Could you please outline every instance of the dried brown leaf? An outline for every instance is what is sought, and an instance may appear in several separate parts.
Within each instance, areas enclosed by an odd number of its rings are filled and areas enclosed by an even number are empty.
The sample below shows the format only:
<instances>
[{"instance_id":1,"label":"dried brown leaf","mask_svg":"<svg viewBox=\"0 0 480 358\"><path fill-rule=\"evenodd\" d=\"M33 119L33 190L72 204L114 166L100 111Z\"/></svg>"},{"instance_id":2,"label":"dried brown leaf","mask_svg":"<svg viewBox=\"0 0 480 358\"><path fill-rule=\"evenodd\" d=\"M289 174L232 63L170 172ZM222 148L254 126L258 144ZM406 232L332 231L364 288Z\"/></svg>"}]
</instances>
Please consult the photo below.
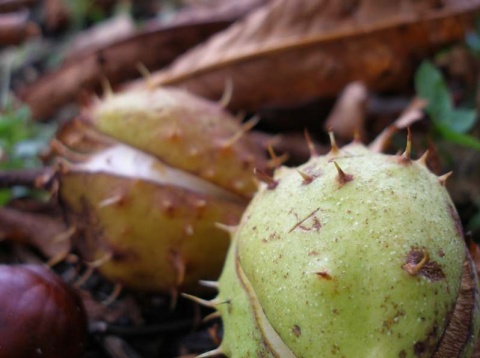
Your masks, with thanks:
<instances>
[{"instance_id":1,"label":"dried brown leaf","mask_svg":"<svg viewBox=\"0 0 480 358\"><path fill-rule=\"evenodd\" d=\"M335 105L328 117L325 123L325 128L327 131L332 130L337 137L349 140L353 139L356 134L360 139L365 137L365 128L364 124L366 115L366 102L368 98L368 91L362 82L353 82L348 85L345 88L339 96Z\"/></svg>"},{"instance_id":2,"label":"dried brown leaf","mask_svg":"<svg viewBox=\"0 0 480 358\"><path fill-rule=\"evenodd\" d=\"M108 78L111 84L116 84L126 79L138 76L137 64L141 63L150 69L167 64L180 53L226 26L223 21L210 23L194 24L186 26L166 28L162 27L137 34L133 37L118 42L82 57L78 57L76 61L70 61L59 69L43 76L36 82L29 84L18 93L21 99L30 106L33 117L37 119L45 118L53 114L62 105L79 97L83 91L91 91L98 88L103 78Z\"/></svg>"},{"instance_id":3,"label":"dried brown leaf","mask_svg":"<svg viewBox=\"0 0 480 358\"><path fill-rule=\"evenodd\" d=\"M70 251L71 247L67 228L60 217L53 217L46 215L26 212L6 207L0 208L0 239L17 241L35 247L43 253L46 257L50 258L59 256Z\"/></svg>"},{"instance_id":4,"label":"dried brown leaf","mask_svg":"<svg viewBox=\"0 0 480 358\"><path fill-rule=\"evenodd\" d=\"M167 65L179 55L197 44L205 40L213 34L225 28L238 18L244 16L251 8L246 6L257 6L265 0L249 0L241 7L221 7L218 11L212 8L209 13L186 10L180 13L178 18L167 24L153 23L146 25L144 29L127 38L105 44L99 48L76 55L75 59L67 61L60 68L41 77L36 81L27 85L18 91L19 97L30 106L33 118L44 119L52 115L63 105L80 97L86 91L91 91L99 88L102 80L106 78L113 85L139 76L138 64L142 64L147 68L153 70Z\"/></svg>"},{"instance_id":5,"label":"dried brown leaf","mask_svg":"<svg viewBox=\"0 0 480 358\"><path fill-rule=\"evenodd\" d=\"M153 82L159 85L174 85L186 87L193 92L208 98L220 98L227 80L231 80L234 86L233 96L229 107L233 109L254 109L265 105L291 103L317 96L329 96L337 94L347 83L356 80L362 81L371 89L395 88L406 81L412 65L411 60L422 57L444 45L461 39L480 7L480 0L446 0L442 1L420 0L404 0L400 1L376 0L343 1L325 0L275 0L253 12L249 16L213 37L206 43L186 53L166 69L154 75Z\"/></svg>"},{"instance_id":6,"label":"dried brown leaf","mask_svg":"<svg viewBox=\"0 0 480 358\"><path fill-rule=\"evenodd\" d=\"M121 14L104 21L84 31L78 33L71 42L65 56L65 64L69 61L76 61L77 58L82 56L86 53L91 53L111 45L112 43L121 41L135 34L135 25L133 19L126 14Z\"/></svg>"},{"instance_id":7,"label":"dried brown leaf","mask_svg":"<svg viewBox=\"0 0 480 358\"><path fill-rule=\"evenodd\" d=\"M240 1L236 0L202 0L188 3L189 6L183 9L174 16L172 22L176 24L188 23L207 20L212 18L212 14L219 18L229 19L234 18L240 18L252 11L254 9L268 2L270 0L244 0Z\"/></svg>"}]
</instances>

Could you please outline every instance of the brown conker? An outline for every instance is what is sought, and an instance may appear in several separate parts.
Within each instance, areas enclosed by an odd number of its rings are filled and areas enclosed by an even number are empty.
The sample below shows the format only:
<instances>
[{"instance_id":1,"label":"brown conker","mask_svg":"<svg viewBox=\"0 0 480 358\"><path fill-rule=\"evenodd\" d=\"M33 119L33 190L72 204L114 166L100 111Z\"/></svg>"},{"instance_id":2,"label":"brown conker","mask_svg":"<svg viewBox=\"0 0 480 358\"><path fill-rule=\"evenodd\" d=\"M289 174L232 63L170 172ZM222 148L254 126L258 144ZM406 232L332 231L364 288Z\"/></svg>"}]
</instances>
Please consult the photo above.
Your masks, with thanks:
<instances>
[{"instance_id":1,"label":"brown conker","mask_svg":"<svg viewBox=\"0 0 480 358\"><path fill-rule=\"evenodd\" d=\"M87 327L87 321L82 302L76 293L54 273L47 268L39 265L25 264L0 265L0 358L30 358L34 357L51 358L74 358L83 356Z\"/></svg>"}]
</instances>

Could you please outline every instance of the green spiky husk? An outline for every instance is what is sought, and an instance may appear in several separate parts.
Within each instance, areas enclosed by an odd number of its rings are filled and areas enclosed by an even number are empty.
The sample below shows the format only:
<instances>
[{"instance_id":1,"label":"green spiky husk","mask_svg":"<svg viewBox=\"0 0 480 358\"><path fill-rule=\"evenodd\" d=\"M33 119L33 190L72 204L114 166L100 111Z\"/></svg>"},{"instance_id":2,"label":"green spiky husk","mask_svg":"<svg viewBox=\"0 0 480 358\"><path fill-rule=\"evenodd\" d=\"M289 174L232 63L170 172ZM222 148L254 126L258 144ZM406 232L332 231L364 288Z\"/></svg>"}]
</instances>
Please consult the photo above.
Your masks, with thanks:
<instances>
[{"instance_id":1,"label":"green spiky husk","mask_svg":"<svg viewBox=\"0 0 480 358\"><path fill-rule=\"evenodd\" d=\"M141 180L118 177L103 173L70 172L63 175L60 194L68 214L69 222L75 225L79 238L76 243L86 261L91 262L108 258L98 267L104 276L127 287L149 291L166 292L176 289L199 291L201 287L197 282L202 279L216 279L220 272L229 243L229 239L227 233L216 227L214 223L236 224L245 206L212 198L182 189Z\"/></svg>"},{"instance_id":2,"label":"green spiky husk","mask_svg":"<svg viewBox=\"0 0 480 358\"><path fill-rule=\"evenodd\" d=\"M84 115L100 132L161 159L164 163L189 172L249 199L257 189L252 173L254 167L265 167L264 153L247 137L241 134L242 128L238 120L236 120L219 105L195 96L185 91L172 88L155 88L157 89L121 93L107 98L85 111Z\"/></svg>"},{"instance_id":3,"label":"green spiky husk","mask_svg":"<svg viewBox=\"0 0 480 358\"><path fill-rule=\"evenodd\" d=\"M353 145L311 160L300 167L293 169L281 168L275 175L276 185L264 186L249 205L235 234L220 282L220 292L216 302L229 302L217 306L222 315L225 333L221 348L227 356L238 357L268 356L275 357L415 357L419 356L468 357L478 331L478 283L465 247L461 225L453 204L440 180L423 165L404 156L393 156L371 153L363 146ZM311 181L298 174L297 170L308 176Z\"/></svg>"}]
</instances>

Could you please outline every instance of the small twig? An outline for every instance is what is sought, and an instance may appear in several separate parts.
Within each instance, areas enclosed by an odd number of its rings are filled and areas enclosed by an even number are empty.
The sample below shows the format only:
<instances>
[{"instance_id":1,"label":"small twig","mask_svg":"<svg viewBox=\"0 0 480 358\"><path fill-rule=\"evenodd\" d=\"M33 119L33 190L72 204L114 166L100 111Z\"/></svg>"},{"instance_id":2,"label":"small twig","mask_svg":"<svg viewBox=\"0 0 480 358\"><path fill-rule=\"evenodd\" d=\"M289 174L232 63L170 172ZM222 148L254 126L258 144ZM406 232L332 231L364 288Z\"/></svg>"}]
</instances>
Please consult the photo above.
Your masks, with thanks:
<instances>
[{"instance_id":1,"label":"small twig","mask_svg":"<svg viewBox=\"0 0 480 358\"><path fill-rule=\"evenodd\" d=\"M47 177L53 174L53 169L49 167L43 167L45 168L26 169L16 170L0 171L0 188L10 188L16 186L25 186L31 188L39 188L38 182L39 178L43 177Z\"/></svg>"}]
</instances>

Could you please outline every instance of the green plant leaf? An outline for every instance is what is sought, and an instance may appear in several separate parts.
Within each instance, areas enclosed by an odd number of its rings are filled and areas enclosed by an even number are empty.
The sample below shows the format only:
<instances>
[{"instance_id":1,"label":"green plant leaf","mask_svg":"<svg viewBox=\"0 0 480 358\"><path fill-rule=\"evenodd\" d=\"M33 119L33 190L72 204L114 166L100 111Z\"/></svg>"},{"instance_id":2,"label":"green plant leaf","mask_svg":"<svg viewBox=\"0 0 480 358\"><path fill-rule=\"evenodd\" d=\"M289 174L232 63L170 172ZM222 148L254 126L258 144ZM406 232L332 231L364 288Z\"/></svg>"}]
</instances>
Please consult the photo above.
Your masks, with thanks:
<instances>
[{"instance_id":1,"label":"green plant leaf","mask_svg":"<svg viewBox=\"0 0 480 358\"><path fill-rule=\"evenodd\" d=\"M470 148L475 149L480 151L480 140L474 137L469 135L456 132L451 130L449 127L442 124L437 124L436 129L443 138L453 143L461 145Z\"/></svg>"},{"instance_id":2,"label":"green plant leaf","mask_svg":"<svg viewBox=\"0 0 480 358\"><path fill-rule=\"evenodd\" d=\"M477 33L472 32L467 34L465 40L467 47L477 55L480 55L480 35Z\"/></svg>"},{"instance_id":3,"label":"green plant leaf","mask_svg":"<svg viewBox=\"0 0 480 358\"><path fill-rule=\"evenodd\" d=\"M415 85L418 96L427 101L426 111L431 118L434 127L438 127L438 132L443 133L449 137L444 139L454 138L453 133L464 134L474 127L477 117L477 112L473 109L459 108L457 109L453 107L452 100L446 83L441 72L429 61L424 61L416 72L415 79ZM465 139L460 142L470 143L473 141ZM459 140L459 136L455 137Z\"/></svg>"},{"instance_id":4,"label":"green plant leaf","mask_svg":"<svg viewBox=\"0 0 480 358\"><path fill-rule=\"evenodd\" d=\"M456 132L461 133L465 133L472 129L475 123L477 118L477 114L475 110L462 108L460 109L455 109L448 115L451 116L449 121L448 121L450 129Z\"/></svg>"},{"instance_id":5,"label":"green plant leaf","mask_svg":"<svg viewBox=\"0 0 480 358\"><path fill-rule=\"evenodd\" d=\"M0 192L0 206L2 206L6 204L10 200L12 195L11 194L10 190L6 189L1 189Z\"/></svg>"},{"instance_id":6,"label":"green plant leaf","mask_svg":"<svg viewBox=\"0 0 480 358\"><path fill-rule=\"evenodd\" d=\"M453 108L450 95L448 89L441 73L430 61L424 61L420 66L415 75L415 87L418 96L428 102L426 110L428 114L432 117L432 120L444 123L448 122L449 113L452 112Z\"/></svg>"},{"instance_id":7,"label":"green plant leaf","mask_svg":"<svg viewBox=\"0 0 480 358\"><path fill-rule=\"evenodd\" d=\"M38 157L40 150L46 146L56 129L55 124L41 124L30 121L30 111L26 106L14 107L11 103L7 103L5 107L0 114L0 170L8 170L39 167L41 163ZM25 188L19 187L15 187L10 189L4 189L0 190L0 206L4 204L15 197L32 193Z\"/></svg>"}]
</instances>

